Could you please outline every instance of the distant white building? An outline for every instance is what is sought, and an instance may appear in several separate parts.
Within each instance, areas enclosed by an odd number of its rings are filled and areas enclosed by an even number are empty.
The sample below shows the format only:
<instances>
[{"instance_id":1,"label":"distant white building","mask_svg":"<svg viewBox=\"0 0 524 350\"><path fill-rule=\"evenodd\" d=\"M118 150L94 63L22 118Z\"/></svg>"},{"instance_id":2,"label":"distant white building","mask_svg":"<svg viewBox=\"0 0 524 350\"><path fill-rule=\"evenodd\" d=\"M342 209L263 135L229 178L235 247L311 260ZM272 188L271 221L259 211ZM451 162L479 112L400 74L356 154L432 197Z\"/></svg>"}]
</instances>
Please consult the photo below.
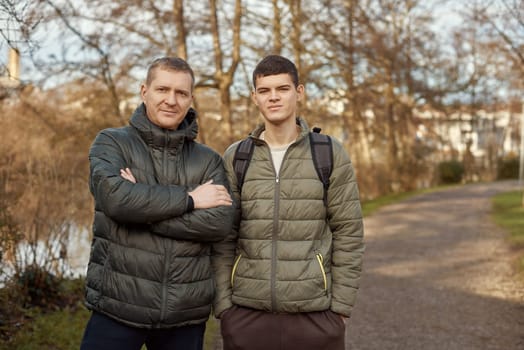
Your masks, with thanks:
<instances>
[{"instance_id":1,"label":"distant white building","mask_svg":"<svg viewBox=\"0 0 524 350\"><path fill-rule=\"evenodd\" d=\"M522 109L518 112L513 112L507 109L490 112L483 110L477 111L473 114L461 111L445 115L444 113L432 110L416 110L415 115L421 122L422 130L426 130L430 126L440 141L438 148L444 151L454 150L461 154L465 152L469 141L471 143L470 150L475 157L482 157L486 156L490 148L496 149L496 156L502 156L510 154L518 154L519 150L520 136L520 125L523 115ZM418 137L424 138L425 136L422 131Z\"/></svg>"}]
</instances>

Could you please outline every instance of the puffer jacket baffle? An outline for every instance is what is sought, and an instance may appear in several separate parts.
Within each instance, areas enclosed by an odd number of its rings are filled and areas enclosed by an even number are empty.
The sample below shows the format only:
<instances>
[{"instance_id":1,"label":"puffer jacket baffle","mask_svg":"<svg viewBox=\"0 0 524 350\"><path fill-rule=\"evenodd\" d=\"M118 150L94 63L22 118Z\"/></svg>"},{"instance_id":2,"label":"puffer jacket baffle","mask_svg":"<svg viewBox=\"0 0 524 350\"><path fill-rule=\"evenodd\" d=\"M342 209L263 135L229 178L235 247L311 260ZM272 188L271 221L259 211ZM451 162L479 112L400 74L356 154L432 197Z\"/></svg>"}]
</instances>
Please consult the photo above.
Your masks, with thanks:
<instances>
[{"instance_id":1,"label":"puffer jacket baffle","mask_svg":"<svg viewBox=\"0 0 524 350\"><path fill-rule=\"evenodd\" d=\"M132 115L129 126L103 130L97 136L90 150L90 189L95 201L92 247L86 279L86 304L88 308L104 314L128 325L143 328L167 328L205 322L209 315L214 292L214 284L210 261L210 243L222 240L232 227L233 208L224 206L210 209L188 210L188 191L211 179L216 184L228 185L222 160L219 154L208 147L195 141L198 130L195 111L191 108L177 131L162 129L150 123L143 104ZM120 177L120 169L128 167L137 180L136 185Z\"/></svg>"}]
</instances>

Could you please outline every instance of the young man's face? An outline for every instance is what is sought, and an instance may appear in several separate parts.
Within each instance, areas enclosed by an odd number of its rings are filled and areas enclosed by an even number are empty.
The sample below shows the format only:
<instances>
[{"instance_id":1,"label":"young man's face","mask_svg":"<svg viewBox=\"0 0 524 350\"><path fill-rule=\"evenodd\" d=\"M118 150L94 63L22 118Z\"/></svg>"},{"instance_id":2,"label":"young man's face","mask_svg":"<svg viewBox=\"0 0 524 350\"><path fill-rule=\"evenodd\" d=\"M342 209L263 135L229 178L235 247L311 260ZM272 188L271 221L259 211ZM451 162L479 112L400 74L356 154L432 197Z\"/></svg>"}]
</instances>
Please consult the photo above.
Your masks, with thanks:
<instances>
[{"instance_id":1,"label":"young man's face","mask_svg":"<svg viewBox=\"0 0 524 350\"><path fill-rule=\"evenodd\" d=\"M296 117L297 107L297 102L301 100L304 90L303 84L295 88L291 76L285 73L274 75L264 76L256 78L256 87L252 94L253 101L259 108L266 122L277 124L282 123L291 119L294 121Z\"/></svg>"},{"instance_id":2,"label":"young man's face","mask_svg":"<svg viewBox=\"0 0 524 350\"><path fill-rule=\"evenodd\" d=\"M153 72L153 78L149 84L143 84L141 87L141 96L146 108L147 115L150 121L161 128L176 130L183 120L191 106L193 97L192 92L192 80L191 76L188 72L178 71L172 71L160 68L156 68Z\"/></svg>"}]
</instances>

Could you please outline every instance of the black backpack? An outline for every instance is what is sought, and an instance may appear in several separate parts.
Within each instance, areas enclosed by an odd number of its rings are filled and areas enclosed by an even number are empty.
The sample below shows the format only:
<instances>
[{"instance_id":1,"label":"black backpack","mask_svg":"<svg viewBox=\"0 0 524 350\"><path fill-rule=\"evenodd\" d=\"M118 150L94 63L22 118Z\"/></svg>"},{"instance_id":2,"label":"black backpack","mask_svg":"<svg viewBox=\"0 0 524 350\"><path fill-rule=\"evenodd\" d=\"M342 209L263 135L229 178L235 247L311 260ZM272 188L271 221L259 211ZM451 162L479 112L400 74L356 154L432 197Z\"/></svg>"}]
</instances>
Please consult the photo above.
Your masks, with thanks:
<instances>
[{"instance_id":1,"label":"black backpack","mask_svg":"<svg viewBox=\"0 0 524 350\"><path fill-rule=\"evenodd\" d=\"M310 142L312 157L315 169L320 180L323 184L324 190L324 204L327 205L327 192L329 185L329 178L331 174L333 165L333 159L332 142L330 137L320 133L321 129L319 128L313 128L313 131L309 133ZM252 138L248 137L241 141L236 149L233 161L233 166L237 179L239 192L241 192L244 180L254 149L254 143Z\"/></svg>"}]
</instances>

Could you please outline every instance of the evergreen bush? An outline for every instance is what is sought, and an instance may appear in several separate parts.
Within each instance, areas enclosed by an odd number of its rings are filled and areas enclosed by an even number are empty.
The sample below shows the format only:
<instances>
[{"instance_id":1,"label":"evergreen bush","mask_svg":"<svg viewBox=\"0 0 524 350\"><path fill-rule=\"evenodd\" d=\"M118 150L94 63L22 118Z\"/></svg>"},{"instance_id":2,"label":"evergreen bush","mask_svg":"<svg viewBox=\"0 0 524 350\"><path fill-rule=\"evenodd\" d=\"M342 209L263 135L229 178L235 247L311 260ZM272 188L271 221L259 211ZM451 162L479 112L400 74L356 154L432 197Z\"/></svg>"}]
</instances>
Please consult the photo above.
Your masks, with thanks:
<instances>
[{"instance_id":1,"label":"evergreen bush","mask_svg":"<svg viewBox=\"0 0 524 350\"><path fill-rule=\"evenodd\" d=\"M464 167L462 163L456 160L451 160L449 161L444 161L439 163L438 166L439 182L442 184L451 184L460 183L462 180L464 172Z\"/></svg>"},{"instance_id":2,"label":"evergreen bush","mask_svg":"<svg viewBox=\"0 0 524 350\"><path fill-rule=\"evenodd\" d=\"M501 180L506 179L517 179L519 175L519 159L515 156L499 159L497 175L497 179Z\"/></svg>"}]
</instances>

